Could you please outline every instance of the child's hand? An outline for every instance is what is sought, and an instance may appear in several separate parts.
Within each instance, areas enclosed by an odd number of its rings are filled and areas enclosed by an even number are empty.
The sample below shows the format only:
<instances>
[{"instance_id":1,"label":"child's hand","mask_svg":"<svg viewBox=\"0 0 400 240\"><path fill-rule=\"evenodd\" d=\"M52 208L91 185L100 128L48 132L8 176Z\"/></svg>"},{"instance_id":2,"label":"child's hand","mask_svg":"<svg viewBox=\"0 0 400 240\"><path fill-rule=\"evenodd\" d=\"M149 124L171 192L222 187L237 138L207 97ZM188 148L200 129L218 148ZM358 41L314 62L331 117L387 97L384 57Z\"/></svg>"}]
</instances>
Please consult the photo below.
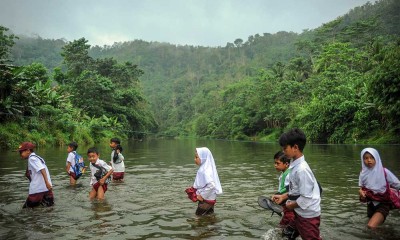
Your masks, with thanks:
<instances>
[{"instance_id":1,"label":"child's hand","mask_svg":"<svg viewBox=\"0 0 400 240\"><path fill-rule=\"evenodd\" d=\"M46 181L46 186L49 191L53 190L52 189L52 185L47 182Z\"/></svg>"},{"instance_id":2,"label":"child's hand","mask_svg":"<svg viewBox=\"0 0 400 240\"><path fill-rule=\"evenodd\" d=\"M285 199L284 200L283 195L273 195L271 198L271 200L277 204L281 204Z\"/></svg>"},{"instance_id":3,"label":"child's hand","mask_svg":"<svg viewBox=\"0 0 400 240\"><path fill-rule=\"evenodd\" d=\"M288 200L286 203L286 205L285 205L287 209L292 210L298 207L297 203L296 201L292 201Z\"/></svg>"},{"instance_id":4,"label":"child's hand","mask_svg":"<svg viewBox=\"0 0 400 240\"><path fill-rule=\"evenodd\" d=\"M204 200L201 195L197 195L197 199L202 202Z\"/></svg>"},{"instance_id":5,"label":"child's hand","mask_svg":"<svg viewBox=\"0 0 400 240\"><path fill-rule=\"evenodd\" d=\"M363 191L360 187L359 192L360 198L361 200L365 200L366 198L366 191Z\"/></svg>"}]
</instances>

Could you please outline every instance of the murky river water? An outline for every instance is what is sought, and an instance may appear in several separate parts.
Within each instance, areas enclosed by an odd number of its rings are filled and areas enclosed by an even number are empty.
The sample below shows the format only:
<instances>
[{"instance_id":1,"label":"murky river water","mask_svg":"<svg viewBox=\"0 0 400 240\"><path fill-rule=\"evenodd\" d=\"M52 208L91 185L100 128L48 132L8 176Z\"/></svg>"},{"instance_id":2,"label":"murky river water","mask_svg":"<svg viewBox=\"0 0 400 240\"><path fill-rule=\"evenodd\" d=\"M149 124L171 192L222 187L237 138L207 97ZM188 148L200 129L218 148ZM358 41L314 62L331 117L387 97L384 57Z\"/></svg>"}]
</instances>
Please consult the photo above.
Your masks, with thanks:
<instances>
[{"instance_id":1,"label":"murky river water","mask_svg":"<svg viewBox=\"0 0 400 240\"><path fill-rule=\"evenodd\" d=\"M0 160L0 239L204 239L281 239L276 228L279 221L279 217L258 206L257 200L260 195L268 196L276 192L278 175L273 166L273 155L280 147L274 143L255 143L189 139L191 140L151 140L140 142L123 143L126 168L125 183L110 183L104 202L89 201L88 196L90 189L88 172L78 180L79 184L75 187L69 187L69 179L65 172L66 148L39 148L36 152L46 160L54 186L55 206L50 208L21 209L28 194L28 182L23 176L26 164L26 160L21 160L16 152L1 152ZM322 201L321 234L324 239L400 239L399 221L400 217L399 209L392 211L383 226L375 231L366 230L366 207L358 202L358 176L361 166L359 155L364 146L358 145L307 145L304 153L307 160L324 189ZM187 198L184 189L193 183L197 168L194 162L194 149L199 146L208 146L213 153L224 192L218 199L214 215L209 217L196 217L194 213L197 206ZM377 148L385 165L400 177L399 146L393 145L371 146ZM109 161L110 151L108 145L99 146L101 153L100 158ZM85 156L87 147L79 147L78 152Z\"/></svg>"}]
</instances>

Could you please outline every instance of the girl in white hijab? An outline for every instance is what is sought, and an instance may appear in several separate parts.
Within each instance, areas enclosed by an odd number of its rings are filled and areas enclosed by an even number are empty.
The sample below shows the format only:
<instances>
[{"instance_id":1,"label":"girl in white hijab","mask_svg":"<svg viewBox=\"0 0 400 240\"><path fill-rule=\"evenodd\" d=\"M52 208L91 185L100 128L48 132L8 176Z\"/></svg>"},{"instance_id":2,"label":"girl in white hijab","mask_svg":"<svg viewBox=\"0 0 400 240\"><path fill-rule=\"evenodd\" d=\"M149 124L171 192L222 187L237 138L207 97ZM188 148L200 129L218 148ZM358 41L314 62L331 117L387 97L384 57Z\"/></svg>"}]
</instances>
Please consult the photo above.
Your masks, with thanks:
<instances>
[{"instance_id":1,"label":"girl in white hijab","mask_svg":"<svg viewBox=\"0 0 400 240\"><path fill-rule=\"evenodd\" d=\"M214 159L210 150L205 147L200 148L196 148L195 158L195 162L199 167L193 186L196 190L197 198L199 201L198 207L196 211L196 215L203 215L210 214L214 212L214 204L216 203L216 199L217 195L222 194L222 189L218 175Z\"/></svg>"},{"instance_id":2,"label":"girl in white hijab","mask_svg":"<svg viewBox=\"0 0 400 240\"><path fill-rule=\"evenodd\" d=\"M367 214L369 218L368 227L371 228L375 228L383 223L388 215L392 204L391 204L387 190L387 182L392 187L398 189L400 188L400 181L394 174L387 169L383 167L378 151L373 148L366 148L361 151L361 156L362 170L359 177L359 182L360 190L359 188L360 200L363 202L367 202Z\"/></svg>"}]
</instances>

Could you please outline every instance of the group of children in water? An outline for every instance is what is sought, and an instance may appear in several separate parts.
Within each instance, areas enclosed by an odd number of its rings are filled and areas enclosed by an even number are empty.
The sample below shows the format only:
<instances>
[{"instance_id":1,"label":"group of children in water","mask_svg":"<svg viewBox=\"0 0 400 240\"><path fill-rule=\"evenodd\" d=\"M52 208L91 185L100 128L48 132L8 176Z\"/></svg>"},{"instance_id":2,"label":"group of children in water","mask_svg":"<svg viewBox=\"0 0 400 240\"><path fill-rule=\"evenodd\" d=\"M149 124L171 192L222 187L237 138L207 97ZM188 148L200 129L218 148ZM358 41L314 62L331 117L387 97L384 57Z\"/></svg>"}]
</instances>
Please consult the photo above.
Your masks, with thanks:
<instances>
[{"instance_id":1,"label":"group of children in water","mask_svg":"<svg viewBox=\"0 0 400 240\"><path fill-rule=\"evenodd\" d=\"M22 159L27 159L28 161L27 167L25 175L30 182L29 189L29 195L23 206L24 208L28 207L31 208L42 205L43 206L50 206L54 205L54 197L52 189L52 184L50 174L43 158L39 156L34 152L35 144L28 142L24 142L19 146L18 150ZM119 138L112 138L110 141L110 147L112 148L111 159L109 164L99 158L100 156L99 151L94 147L87 149L87 157L90 163L89 167L91 171L90 184L92 188L89 194L89 199L104 199L104 195L107 190L108 183L111 175L114 181L123 181L125 169L123 153ZM76 151L78 147L77 142L71 142L67 147L68 156L66 162L66 171L69 176L70 185L75 185L82 173L78 174L75 165L79 163L76 160L78 155Z\"/></svg>"},{"instance_id":2,"label":"group of children in water","mask_svg":"<svg viewBox=\"0 0 400 240\"><path fill-rule=\"evenodd\" d=\"M281 172L279 179L278 192L271 197L272 201L283 206L283 216L280 222L283 237L290 239L296 239L299 235L303 240L316 239L322 239L320 235L321 195L322 190L303 154L303 150L306 144L306 136L300 129L296 128L284 133L280 136L279 141L282 151L277 152L274 157L275 169ZM361 162L362 168L359 178L359 188L360 201L367 203L368 227L375 228L383 223L388 215L390 209L395 208L389 197L390 187L400 190L400 181L395 175L383 166L378 151L372 148L366 148L361 151ZM199 166L193 186L185 190L190 200L197 203L196 215L205 215L214 213L214 206L218 195L223 193L215 163L212 153L207 147L196 148L194 162ZM29 195L24 207L34 207L39 205L52 206L54 202L50 175L43 159L33 152L35 145L29 142L24 142L18 149L22 159L28 159L27 175L30 175ZM90 163L92 189L89 195L91 199L95 198L103 199L107 188L107 179L113 174L115 181L123 181L125 168L123 162L122 150L119 139L111 139L110 146L113 150L111 156L111 161L110 165L99 159L99 153L96 148L90 148L87 153ZM68 146L67 171L70 176L70 183L75 184L77 180L71 170L73 153L78 148L76 144L72 143ZM99 176L95 176L101 167L106 168L106 174Z\"/></svg>"}]
</instances>

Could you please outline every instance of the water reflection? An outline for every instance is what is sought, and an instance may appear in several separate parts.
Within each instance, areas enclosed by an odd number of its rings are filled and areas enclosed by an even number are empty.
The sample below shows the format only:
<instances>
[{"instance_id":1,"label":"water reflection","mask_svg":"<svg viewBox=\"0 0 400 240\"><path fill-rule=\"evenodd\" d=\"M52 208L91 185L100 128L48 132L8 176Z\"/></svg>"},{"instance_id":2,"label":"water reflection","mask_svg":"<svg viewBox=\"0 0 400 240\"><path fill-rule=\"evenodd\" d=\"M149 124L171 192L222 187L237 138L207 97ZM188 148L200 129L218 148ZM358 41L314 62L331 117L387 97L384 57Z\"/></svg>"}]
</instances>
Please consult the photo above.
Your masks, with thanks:
<instances>
[{"instance_id":1,"label":"water reflection","mask_svg":"<svg viewBox=\"0 0 400 240\"><path fill-rule=\"evenodd\" d=\"M104 202L89 201L88 195L91 188L89 184L89 173L84 174L78 181L78 185L73 187L69 186L69 179L65 172L66 153L64 148L37 149L38 154L44 157L49 168L54 186L55 206L51 208L21 209L28 194L28 182L24 176L26 161L21 160L16 152L1 152L0 157L0 234L0 239L76 239L80 238L139 239L264 239L272 240L280 239L280 233L277 227L280 218L258 206L257 200L260 195L269 196L276 192L278 175L273 166L273 154L280 148L276 144L201 140L151 140L140 142L129 142L124 149L126 165L125 183L110 183ZM358 175L361 168L359 152L366 146L356 145L307 145L305 151L306 158L324 189L322 199L321 233L324 239L400 239L400 230L397 225L400 218L399 210L392 211L383 226L374 231L367 229L366 206L358 202ZM184 190L193 184L197 169L193 160L194 149L199 146L208 146L214 155L224 193L218 198L214 215L199 217L195 216L196 204L188 200ZM384 162L396 175L400 177L400 163L397 159L398 146L372 146L378 149ZM98 146L103 157L108 155L109 145ZM81 146L77 149L87 149Z\"/></svg>"}]
</instances>

